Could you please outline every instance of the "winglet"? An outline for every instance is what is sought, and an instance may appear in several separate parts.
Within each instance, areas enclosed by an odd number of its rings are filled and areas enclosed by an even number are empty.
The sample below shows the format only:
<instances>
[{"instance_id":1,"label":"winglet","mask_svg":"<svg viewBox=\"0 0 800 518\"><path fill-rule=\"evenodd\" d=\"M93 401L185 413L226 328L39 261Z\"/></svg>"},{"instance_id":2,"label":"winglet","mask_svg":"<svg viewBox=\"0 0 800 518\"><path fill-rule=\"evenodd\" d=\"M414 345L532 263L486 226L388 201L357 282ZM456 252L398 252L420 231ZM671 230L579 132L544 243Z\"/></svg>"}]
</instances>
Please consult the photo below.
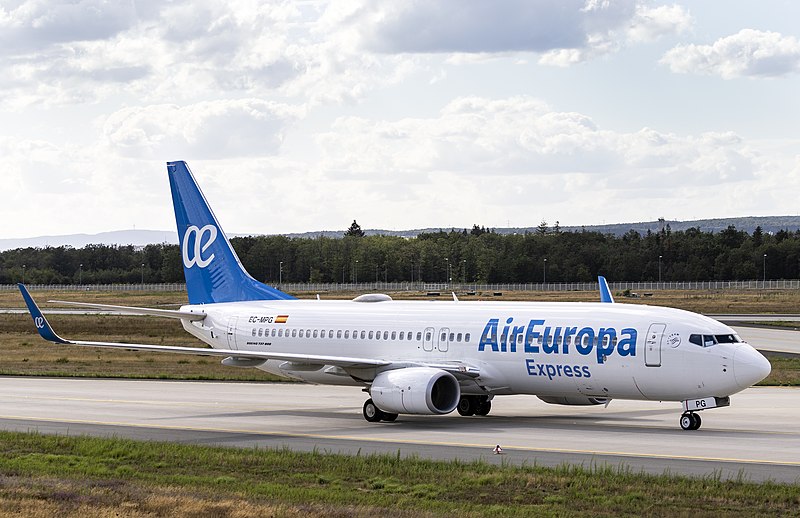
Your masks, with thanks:
<instances>
[{"instance_id":1,"label":"winglet","mask_svg":"<svg viewBox=\"0 0 800 518\"><path fill-rule=\"evenodd\" d=\"M604 276L598 276L599 289L600 289L601 302L606 303L613 303L614 301L613 297L610 291L609 286Z\"/></svg>"},{"instance_id":2,"label":"winglet","mask_svg":"<svg viewBox=\"0 0 800 518\"><path fill-rule=\"evenodd\" d=\"M37 329L41 337L48 341L61 344L67 344L72 342L63 339L55 333L37 305L32 298L26 287L20 282L18 286L23 297Z\"/></svg>"}]
</instances>

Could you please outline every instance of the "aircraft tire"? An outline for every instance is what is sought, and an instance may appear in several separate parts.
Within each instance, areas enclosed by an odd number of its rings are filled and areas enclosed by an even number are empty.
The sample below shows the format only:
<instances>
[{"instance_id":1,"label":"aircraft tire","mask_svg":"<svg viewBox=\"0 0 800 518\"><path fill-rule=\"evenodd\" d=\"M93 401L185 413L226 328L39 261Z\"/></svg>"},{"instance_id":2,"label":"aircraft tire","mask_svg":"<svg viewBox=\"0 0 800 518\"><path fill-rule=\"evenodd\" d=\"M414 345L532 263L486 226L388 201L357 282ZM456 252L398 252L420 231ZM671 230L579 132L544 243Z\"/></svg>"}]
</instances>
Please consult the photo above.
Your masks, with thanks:
<instances>
[{"instance_id":1,"label":"aircraft tire","mask_svg":"<svg viewBox=\"0 0 800 518\"><path fill-rule=\"evenodd\" d=\"M375 405L372 399L368 399L365 403L363 407L363 415L365 419L369 422L379 422L383 419L385 414Z\"/></svg>"},{"instance_id":2,"label":"aircraft tire","mask_svg":"<svg viewBox=\"0 0 800 518\"><path fill-rule=\"evenodd\" d=\"M683 430L695 430L699 428L701 423L700 416L694 413L688 412L683 414L680 419L680 425Z\"/></svg>"},{"instance_id":3,"label":"aircraft tire","mask_svg":"<svg viewBox=\"0 0 800 518\"><path fill-rule=\"evenodd\" d=\"M382 419L387 422L393 422L398 418L398 414L394 413L389 413L383 412L382 411L383 415Z\"/></svg>"},{"instance_id":4,"label":"aircraft tire","mask_svg":"<svg viewBox=\"0 0 800 518\"><path fill-rule=\"evenodd\" d=\"M477 402L474 397L470 396L462 396L459 401L457 408L458 413L462 416L473 416L476 412Z\"/></svg>"},{"instance_id":5,"label":"aircraft tire","mask_svg":"<svg viewBox=\"0 0 800 518\"><path fill-rule=\"evenodd\" d=\"M490 413L492 405L490 400L480 401L477 406L475 414L479 416L486 416Z\"/></svg>"}]
</instances>

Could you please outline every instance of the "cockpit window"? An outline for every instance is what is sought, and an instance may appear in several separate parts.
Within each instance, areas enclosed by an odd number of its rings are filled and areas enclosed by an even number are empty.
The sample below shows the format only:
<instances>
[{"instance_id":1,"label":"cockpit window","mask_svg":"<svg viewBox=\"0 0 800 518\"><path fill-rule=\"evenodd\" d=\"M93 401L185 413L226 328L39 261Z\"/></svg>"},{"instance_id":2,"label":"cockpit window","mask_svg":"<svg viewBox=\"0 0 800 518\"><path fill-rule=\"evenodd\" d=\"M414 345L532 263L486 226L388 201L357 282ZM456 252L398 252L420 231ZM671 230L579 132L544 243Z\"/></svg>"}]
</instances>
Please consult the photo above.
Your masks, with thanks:
<instances>
[{"instance_id":1,"label":"cockpit window","mask_svg":"<svg viewBox=\"0 0 800 518\"><path fill-rule=\"evenodd\" d=\"M689 340L692 343L701 347L710 347L716 344L723 343L740 343L741 339L735 334L705 335L695 334L691 334Z\"/></svg>"}]
</instances>

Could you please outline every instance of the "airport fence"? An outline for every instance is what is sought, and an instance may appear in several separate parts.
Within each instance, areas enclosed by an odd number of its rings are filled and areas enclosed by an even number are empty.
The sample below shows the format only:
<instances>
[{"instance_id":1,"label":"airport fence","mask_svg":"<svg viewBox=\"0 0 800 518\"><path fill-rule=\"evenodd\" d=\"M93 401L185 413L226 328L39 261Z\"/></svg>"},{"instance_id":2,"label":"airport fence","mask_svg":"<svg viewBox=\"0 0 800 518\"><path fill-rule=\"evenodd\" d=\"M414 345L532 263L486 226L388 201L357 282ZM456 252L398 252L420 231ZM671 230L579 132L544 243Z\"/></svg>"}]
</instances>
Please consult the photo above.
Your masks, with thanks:
<instances>
[{"instance_id":1,"label":"airport fence","mask_svg":"<svg viewBox=\"0 0 800 518\"><path fill-rule=\"evenodd\" d=\"M431 294L446 294L452 291L460 293L531 291L598 291L598 282L489 284L461 283L366 282L364 283L285 283L275 286L284 291L293 293L310 292L317 293L340 292L352 292L356 293L413 291ZM800 289L800 279L782 279L776 280L666 282L609 282L612 292L629 290L633 292L645 292L668 290L781 290ZM26 285L30 291L138 291L159 292L186 291L186 284L180 283L148 284L137 283L133 284L92 284L82 285L50 284ZM0 291L18 290L15 284L0 285Z\"/></svg>"}]
</instances>

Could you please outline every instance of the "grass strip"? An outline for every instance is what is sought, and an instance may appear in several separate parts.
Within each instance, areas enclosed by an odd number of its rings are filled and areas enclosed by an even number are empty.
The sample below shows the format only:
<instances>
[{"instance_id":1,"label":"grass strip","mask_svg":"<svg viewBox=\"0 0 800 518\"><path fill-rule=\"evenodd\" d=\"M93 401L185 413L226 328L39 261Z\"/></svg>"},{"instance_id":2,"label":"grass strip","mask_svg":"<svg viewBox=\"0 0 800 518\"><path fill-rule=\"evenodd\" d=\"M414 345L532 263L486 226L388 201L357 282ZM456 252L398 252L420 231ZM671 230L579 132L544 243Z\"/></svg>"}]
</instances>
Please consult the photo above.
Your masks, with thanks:
<instances>
[{"instance_id":1,"label":"grass strip","mask_svg":"<svg viewBox=\"0 0 800 518\"><path fill-rule=\"evenodd\" d=\"M583 515L588 516L666 516L687 515L712 516L795 516L800 502L798 486L721 480L717 476L697 479L667 475L645 475L623 468L542 467L494 465L483 462L440 462L386 455L350 456L282 450L240 449L101 438L53 436L0 431L0 511L11 509L33 495L58 515L71 515L88 502L120 511L126 508L159 514L148 507L164 505L165 499L191 508L171 508L169 515L197 515L192 508L214 506L218 516L253 515L270 508L275 515L348 516L374 515L543 516Z\"/></svg>"}]
</instances>

